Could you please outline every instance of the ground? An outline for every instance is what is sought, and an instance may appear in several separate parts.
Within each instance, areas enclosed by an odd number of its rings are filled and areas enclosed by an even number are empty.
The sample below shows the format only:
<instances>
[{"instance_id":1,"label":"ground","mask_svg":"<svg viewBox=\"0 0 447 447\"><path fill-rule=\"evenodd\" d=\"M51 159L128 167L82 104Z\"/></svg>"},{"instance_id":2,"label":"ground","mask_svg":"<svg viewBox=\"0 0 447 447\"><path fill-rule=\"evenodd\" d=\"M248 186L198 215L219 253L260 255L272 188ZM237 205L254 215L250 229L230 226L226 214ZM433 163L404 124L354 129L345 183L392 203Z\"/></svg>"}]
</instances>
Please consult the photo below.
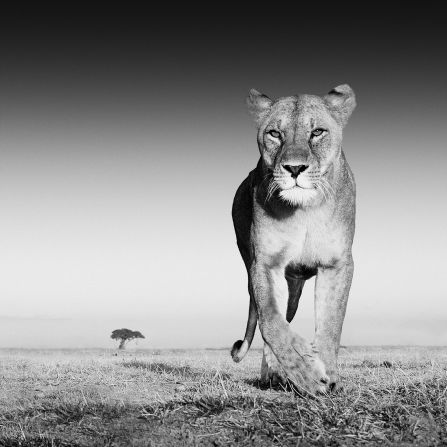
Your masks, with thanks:
<instances>
[{"instance_id":1,"label":"ground","mask_svg":"<svg viewBox=\"0 0 447 447\"><path fill-rule=\"evenodd\" d=\"M343 347L340 353L341 375L345 386L343 391L318 398L300 395L290 389L259 387L260 350L252 350L240 364L233 364L228 352L222 350L117 352L110 350L0 350L0 446L177 446L190 445L219 446L234 445L243 446L384 445L447 445L447 348L409 347Z\"/></svg>"}]
</instances>

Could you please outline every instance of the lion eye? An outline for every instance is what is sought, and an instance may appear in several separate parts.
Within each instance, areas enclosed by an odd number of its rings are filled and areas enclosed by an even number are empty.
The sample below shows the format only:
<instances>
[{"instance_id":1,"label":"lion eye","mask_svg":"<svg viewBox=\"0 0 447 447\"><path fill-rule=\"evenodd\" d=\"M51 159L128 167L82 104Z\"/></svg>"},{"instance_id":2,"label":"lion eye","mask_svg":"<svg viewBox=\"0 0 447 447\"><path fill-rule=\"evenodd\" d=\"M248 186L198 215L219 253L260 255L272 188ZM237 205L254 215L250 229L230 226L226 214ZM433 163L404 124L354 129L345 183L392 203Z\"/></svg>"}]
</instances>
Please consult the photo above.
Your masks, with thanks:
<instances>
[{"instance_id":1,"label":"lion eye","mask_svg":"<svg viewBox=\"0 0 447 447\"><path fill-rule=\"evenodd\" d=\"M279 137L280 139L280 134L279 132L274 130L271 130L267 133L273 137L278 139Z\"/></svg>"},{"instance_id":2,"label":"lion eye","mask_svg":"<svg viewBox=\"0 0 447 447\"><path fill-rule=\"evenodd\" d=\"M318 129L314 129L311 133L312 138L313 137L317 137L322 135L325 131L325 130L321 128L316 128Z\"/></svg>"}]
</instances>

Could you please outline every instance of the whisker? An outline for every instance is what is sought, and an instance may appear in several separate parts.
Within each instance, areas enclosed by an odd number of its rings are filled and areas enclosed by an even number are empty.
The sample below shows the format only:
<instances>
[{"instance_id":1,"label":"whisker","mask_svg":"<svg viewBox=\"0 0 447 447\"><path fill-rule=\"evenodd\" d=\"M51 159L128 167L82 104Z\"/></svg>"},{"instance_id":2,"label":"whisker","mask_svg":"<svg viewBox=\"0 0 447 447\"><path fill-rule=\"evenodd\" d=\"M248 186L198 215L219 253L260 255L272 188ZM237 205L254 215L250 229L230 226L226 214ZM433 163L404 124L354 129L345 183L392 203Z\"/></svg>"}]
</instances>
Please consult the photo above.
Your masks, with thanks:
<instances>
[{"instance_id":1,"label":"whisker","mask_svg":"<svg viewBox=\"0 0 447 447\"><path fill-rule=\"evenodd\" d=\"M321 177L319 181L319 185L320 184L322 189L324 189L325 193L325 200L330 200L334 198L335 198L335 192L333 188L327 180L322 177Z\"/></svg>"},{"instance_id":2,"label":"whisker","mask_svg":"<svg viewBox=\"0 0 447 447\"><path fill-rule=\"evenodd\" d=\"M327 202L327 195L325 190L322 184L320 182L316 184L317 190L318 188L321 192L323 196L325 202L326 200Z\"/></svg>"},{"instance_id":3,"label":"whisker","mask_svg":"<svg viewBox=\"0 0 447 447\"><path fill-rule=\"evenodd\" d=\"M323 181L328 190L330 194L332 199L335 198L335 191L334 189L327 179L324 178Z\"/></svg>"},{"instance_id":4,"label":"whisker","mask_svg":"<svg viewBox=\"0 0 447 447\"><path fill-rule=\"evenodd\" d=\"M321 177L315 184L316 188L321 191L322 194L325 201L328 201L329 199L329 193L327 189L325 184L321 181Z\"/></svg>"},{"instance_id":5,"label":"whisker","mask_svg":"<svg viewBox=\"0 0 447 447\"><path fill-rule=\"evenodd\" d=\"M271 182L273 178L272 176L272 172L268 171L264 176L261 182L260 187L262 187L266 181Z\"/></svg>"},{"instance_id":6,"label":"whisker","mask_svg":"<svg viewBox=\"0 0 447 447\"><path fill-rule=\"evenodd\" d=\"M322 183L322 184L327 192L328 199L329 201L332 197L332 193L330 188L330 184L329 186L328 183L323 180Z\"/></svg>"},{"instance_id":7,"label":"whisker","mask_svg":"<svg viewBox=\"0 0 447 447\"><path fill-rule=\"evenodd\" d=\"M268 187L266 196L264 204L268 202L272 197L274 193L278 188L279 190L279 184L277 184L275 180L272 180Z\"/></svg>"},{"instance_id":8,"label":"whisker","mask_svg":"<svg viewBox=\"0 0 447 447\"><path fill-rule=\"evenodd\" d=\"M271 189L270 194L269 201L271 197L272 199L273 194L279 189L279 184L277 184L276 181L273 185L272 189Z\"/></svg>"}]
</instances>

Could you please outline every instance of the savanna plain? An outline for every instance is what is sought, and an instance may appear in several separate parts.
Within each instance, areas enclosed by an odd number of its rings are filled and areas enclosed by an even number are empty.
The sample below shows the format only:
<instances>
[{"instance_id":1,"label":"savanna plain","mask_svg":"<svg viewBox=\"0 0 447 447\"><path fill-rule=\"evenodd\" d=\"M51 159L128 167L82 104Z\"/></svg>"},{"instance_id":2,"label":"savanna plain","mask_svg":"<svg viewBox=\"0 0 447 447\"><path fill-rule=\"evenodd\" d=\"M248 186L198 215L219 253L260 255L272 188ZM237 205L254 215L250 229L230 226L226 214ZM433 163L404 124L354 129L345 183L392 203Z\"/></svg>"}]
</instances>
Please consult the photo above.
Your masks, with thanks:
<instances>
[{"instance_id":1,"label":"savanna plain","mask_svg":"<svg viewBox=\"0 0 447 447\"><path fill-rule=\"evenodd\" d=\"M252 350L240 364L233 363L227 350L140 350L121 352L103 349L87 350L30 350L0 349L0 446L163 446L192 445L215 446L269 446L431 445L447 445L447 347L350 347L340 349L340 367L344 390L317 397L302 395L288 386L259 386L259 371L262 354L260 350Z\"/></svg>"}]
</instances>

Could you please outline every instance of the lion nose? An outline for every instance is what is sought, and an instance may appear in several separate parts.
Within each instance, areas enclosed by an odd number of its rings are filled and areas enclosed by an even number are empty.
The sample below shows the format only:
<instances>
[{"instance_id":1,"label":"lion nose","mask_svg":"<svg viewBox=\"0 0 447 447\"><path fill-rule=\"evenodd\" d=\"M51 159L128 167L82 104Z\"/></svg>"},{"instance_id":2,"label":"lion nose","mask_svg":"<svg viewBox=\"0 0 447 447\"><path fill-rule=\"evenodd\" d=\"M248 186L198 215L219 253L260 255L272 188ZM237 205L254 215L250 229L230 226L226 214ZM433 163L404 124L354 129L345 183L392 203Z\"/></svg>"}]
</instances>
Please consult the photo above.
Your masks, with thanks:
<instances>
[{"instance_id":1,"label":"lion nose","mask_svg":"<svg viewBox=\"0 0 447 447\"><path fill-rule=\"evenodd\" d=\"M297 178L299 174L306 170L308 167L308 165L283 165L284 169L291 173L291 174L293 178Z\"/></svg>"}]
</instances>

